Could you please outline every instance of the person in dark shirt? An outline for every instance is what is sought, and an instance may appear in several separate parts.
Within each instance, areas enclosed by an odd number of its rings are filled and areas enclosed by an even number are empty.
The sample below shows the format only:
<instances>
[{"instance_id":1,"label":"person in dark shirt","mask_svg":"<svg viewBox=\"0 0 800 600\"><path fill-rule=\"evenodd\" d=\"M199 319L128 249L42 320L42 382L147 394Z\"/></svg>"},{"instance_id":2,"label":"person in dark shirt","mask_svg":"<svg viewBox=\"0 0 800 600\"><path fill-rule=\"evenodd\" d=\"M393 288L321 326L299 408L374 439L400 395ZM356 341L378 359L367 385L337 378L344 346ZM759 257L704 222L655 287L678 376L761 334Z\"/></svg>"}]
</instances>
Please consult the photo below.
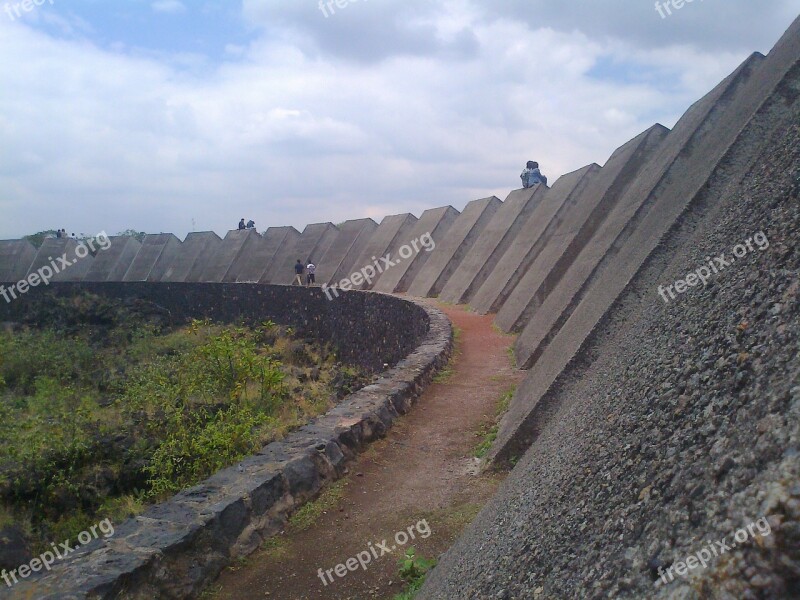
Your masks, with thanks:
<instances>
[{"instance_id":1,"label":"person in dark shirt","mask_svg":"<svg viewBox=\"0 0 800 600\"><path fill-rule=\"evenodd\" d=\"M295 278L293 284L303 285L303 275L305 268L303 264L300 259L297 259L295 266L294 264Z\"/></svg>"}]
</instances>

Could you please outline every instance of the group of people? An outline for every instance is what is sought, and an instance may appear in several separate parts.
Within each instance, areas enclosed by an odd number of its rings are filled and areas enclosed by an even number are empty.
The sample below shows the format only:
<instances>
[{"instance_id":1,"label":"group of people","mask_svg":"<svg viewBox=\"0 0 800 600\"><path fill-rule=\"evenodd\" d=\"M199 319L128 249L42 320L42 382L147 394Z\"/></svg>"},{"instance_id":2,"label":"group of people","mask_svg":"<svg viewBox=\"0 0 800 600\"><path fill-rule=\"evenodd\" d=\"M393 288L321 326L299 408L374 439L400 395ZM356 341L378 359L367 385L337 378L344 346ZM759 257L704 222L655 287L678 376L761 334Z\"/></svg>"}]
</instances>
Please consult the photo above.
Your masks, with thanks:
<instances>
[{"instance_id":1,"label":"group of people","mask_svg":"<svg viewBox=\"0 0 800 600\"><path fill-rule=\"evenodd\" d=\"M304 266L303 262L298 258L294 267L295 273L295 278L292 285L303 285L303 274L306 273L306 285L310 286L315 284L315 276L316 266L310 261Z\"/></svg>"},{"instance_id":2,"label":"group of people","mask_svg":"<svg viewBox=\"0 0 800 600\"><path fill-rule=\"evenodd\" d=\"M56 231L56 235L55 237L59 239L69 237L67 234L66 229L57 229ZM72 238L77 238L76 234L72 232Z\"/></svg>"},{"instance_id":3,"label":"group of people","mask_svg":"<svg viewBox=\"0 0 800 600\"><path fill-rule=\"evenodd\" d=\"M255 223L251 218L246 224L244 218L241 218L241 219L238 225L238 230L242 230L251 229L255 230Z\"/></svg>"}]
</instances>

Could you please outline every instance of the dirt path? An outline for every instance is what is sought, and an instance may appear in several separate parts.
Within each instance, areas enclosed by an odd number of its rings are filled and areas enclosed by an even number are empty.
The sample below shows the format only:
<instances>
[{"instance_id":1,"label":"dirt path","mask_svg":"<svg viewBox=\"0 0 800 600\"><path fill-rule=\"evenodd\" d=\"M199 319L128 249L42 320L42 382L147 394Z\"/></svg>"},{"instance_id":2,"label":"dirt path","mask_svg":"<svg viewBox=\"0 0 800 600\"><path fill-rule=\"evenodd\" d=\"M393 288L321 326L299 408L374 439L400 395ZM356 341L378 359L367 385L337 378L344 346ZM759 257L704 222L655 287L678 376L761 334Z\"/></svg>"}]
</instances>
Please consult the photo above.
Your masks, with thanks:
<instances>
[{"instance_id":1,"label":"dirt path","mask_svg":"<svg viewBox=\"0 0 800 600\"><path fill-rule=\"evenodd\" d=\"M342 486L341 498L307 529L276 537L240 565L227 569L206 595L216 600L279 599L284 600L390 598L403 588L397 574L397 559L411 545L425 557L435 557L448 548L463 527L468 524L497 487L497 477L475 474L474 448L481 440L480 427L492 420L500 397L521 379L523 373L512 368L506 351L514 339L497 332L492 326L492 317L466 312L463 308L439 305L460 332L458 352L450 366L451 372L427 389L409 415L398 420L386 438L374 444L352 464ZM325 585L318 574L371 549L376 549L365 570L359 567L340 578L333 570ZM416 539L403 544L403 531L407 538L410 527ZM384 539L389 553L381 556L380 545Z\"/></svg>"}]
</instances>

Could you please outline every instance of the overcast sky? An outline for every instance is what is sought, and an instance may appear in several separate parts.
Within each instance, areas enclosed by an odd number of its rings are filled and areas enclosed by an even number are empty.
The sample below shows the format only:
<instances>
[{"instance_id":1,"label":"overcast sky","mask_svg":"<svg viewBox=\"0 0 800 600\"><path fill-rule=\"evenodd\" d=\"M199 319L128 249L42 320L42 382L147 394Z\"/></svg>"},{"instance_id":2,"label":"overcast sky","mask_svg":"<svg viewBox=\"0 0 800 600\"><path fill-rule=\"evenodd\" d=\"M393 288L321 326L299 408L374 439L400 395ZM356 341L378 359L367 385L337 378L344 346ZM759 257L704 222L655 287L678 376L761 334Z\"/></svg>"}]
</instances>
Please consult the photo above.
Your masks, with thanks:
<instances>
[{"instance_id":1,"label":"overcast sky","mask_svg":"<svg viewBox=\"0 0 800 600\"><path fill-rule=\"evenodd\" d=\"M321 10L318 0L155 0L37 0L42 6L0 2L0 238L13 238L58 226L77 233L117 232L130 228L152 232L227 231L242 217L254 219L259 227L306 224L409 212L450 204L461 210L468 201L495 194L502 199L517 186L525 160L538 160L551 183L560 175L593 162L603 165L613 150L656 122L672 127L681 114L754 51L766 53L800 12L800 0L696 0L669 14L649 0L340 0Z\"/></svg>"}]
</instances>

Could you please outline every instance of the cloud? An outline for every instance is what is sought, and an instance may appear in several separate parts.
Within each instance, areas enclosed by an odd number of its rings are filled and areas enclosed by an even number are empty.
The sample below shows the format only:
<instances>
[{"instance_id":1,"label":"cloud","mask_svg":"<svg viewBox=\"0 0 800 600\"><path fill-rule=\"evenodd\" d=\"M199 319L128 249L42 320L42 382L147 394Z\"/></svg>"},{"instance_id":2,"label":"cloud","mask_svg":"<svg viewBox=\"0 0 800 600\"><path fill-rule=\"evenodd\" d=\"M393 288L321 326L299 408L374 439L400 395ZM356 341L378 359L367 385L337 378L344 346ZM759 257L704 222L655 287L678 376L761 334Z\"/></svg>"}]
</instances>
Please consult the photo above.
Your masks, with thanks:
<instances>
[{"instance_id":1,"label":"cloud","mask_svg":"<svg viewBox=\"0 0 800 600\"><path fill-rule=\"evenodd\" d=\"M151 6L154 12L160 13L177 14L186 12L186 6L179 0L157 0L152 2Z\"/></svg>"},{"instance_id":2,"label":"cloud","mask_svg":"<svg viewBox=\"0 0 800 600\"><path fill-rule=\"evenodd\" d=\"M245 215L264 226L304 224L424 210L449 204L462 208L470 200L494 194L502 198L519 183L518 174L527 159L537 159L550 179L593 162L604 163L613 150L659 120L670 127L688 106L721 80L752 50L704 50L701 43L670 46L668 52L630 37L610 37L552 24L538 26L497 11L491 15L469 2L427 2L353 4L326 19L313 4L244 1L242 20L261 32L250 44L231 44L223 62L210 62L199 70L158 49L133 55L104 50L84 40L57 39L22 24L0 23L0 54L19 59L0 63L0 88L15 92L0 95L0 237L13 237L57 226L80 232L135 230L172 231L181 236L195 227L223 233ZM357 36L370 21L378 33L365 40L352 40L327 31L338 26ZM752 39L765 37L761 29L754 30Z\"/></svg>"}]
</instances>

